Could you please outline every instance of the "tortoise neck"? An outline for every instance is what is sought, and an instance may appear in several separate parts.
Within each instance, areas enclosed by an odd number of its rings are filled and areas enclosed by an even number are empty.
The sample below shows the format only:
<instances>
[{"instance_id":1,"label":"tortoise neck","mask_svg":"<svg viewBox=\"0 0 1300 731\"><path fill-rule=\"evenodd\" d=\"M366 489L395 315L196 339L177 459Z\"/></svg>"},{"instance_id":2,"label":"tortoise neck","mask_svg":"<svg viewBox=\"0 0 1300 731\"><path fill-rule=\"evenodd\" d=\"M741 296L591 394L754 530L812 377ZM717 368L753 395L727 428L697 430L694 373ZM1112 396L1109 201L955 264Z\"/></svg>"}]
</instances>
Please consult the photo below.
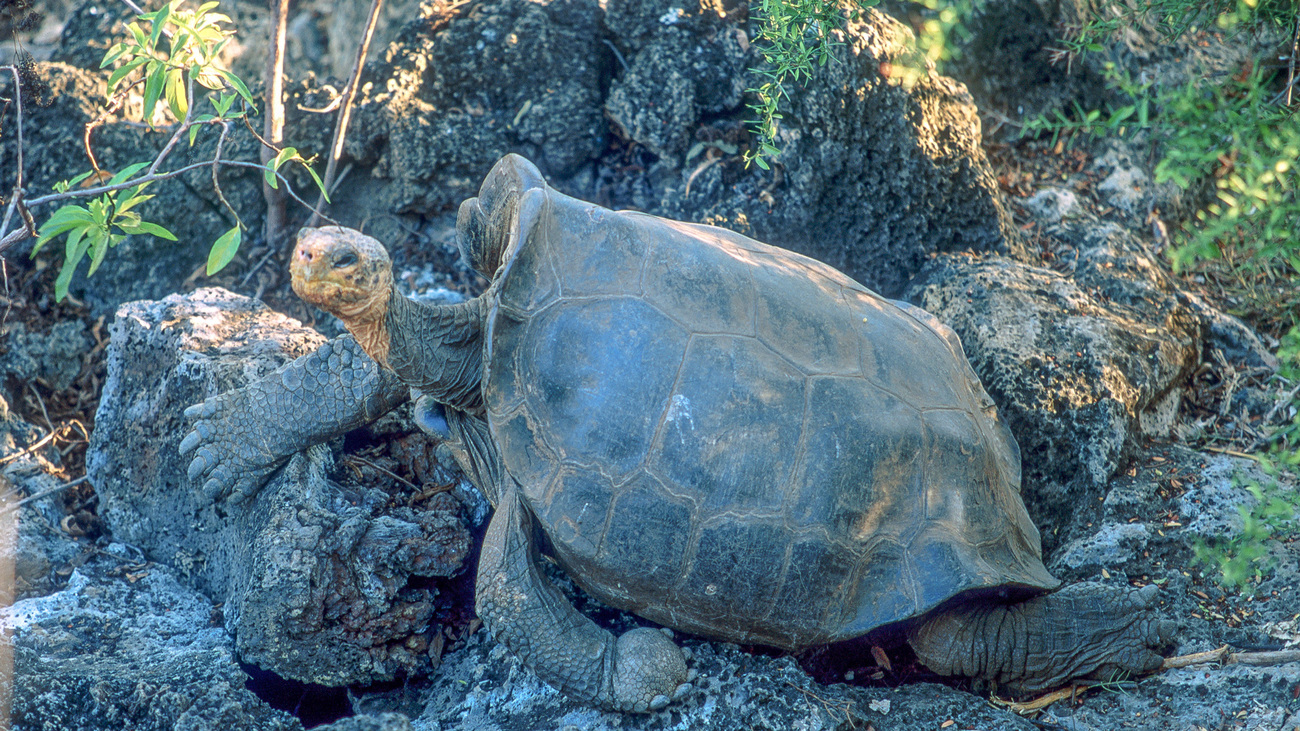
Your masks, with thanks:
<instances>
[{"instance_id":1,"label":"tortoise neck","mask_svg":"<svg viewBox=\"0 0 1300 731\"><path fill-rule=\"evenodd\" d=\"M428 305L413 301L394 290L388 306L383 328L387 336L384 365L393 370L409 386L453 408L472 413L481 412L482 332L484 310L482 297L452 305Z\"/></svg>"},{"instance_id":2,"label":"tortoise neck","mask_svg":"<svg viewBox=\"0 0 1300 731\"><path fill-rule=\"evenodd\" d=\"M378 298L358 316L347 317L338 313L345 326L365 352L382 366L388 367L388 359L390 344L388 317L391 303L405 298L391 286L388 298Z\"/></svg>"}]
</instances>

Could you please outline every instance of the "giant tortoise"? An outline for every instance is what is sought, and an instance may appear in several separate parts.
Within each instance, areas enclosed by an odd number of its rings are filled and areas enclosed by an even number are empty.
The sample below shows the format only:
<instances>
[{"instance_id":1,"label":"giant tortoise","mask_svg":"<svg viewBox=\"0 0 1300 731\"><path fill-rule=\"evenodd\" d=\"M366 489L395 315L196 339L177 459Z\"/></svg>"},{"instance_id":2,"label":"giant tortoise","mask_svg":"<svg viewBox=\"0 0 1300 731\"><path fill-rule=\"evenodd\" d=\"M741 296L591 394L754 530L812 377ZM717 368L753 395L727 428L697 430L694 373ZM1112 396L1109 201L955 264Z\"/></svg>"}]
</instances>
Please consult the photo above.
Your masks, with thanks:
<instances>
[{"instance_id":1,"label":"giant tortoise","mask_svg":"<svg viewBox=\"0 0 1300 731\"><path fill-rule=\"evenodd\" d=\"M189 472L213 496L247 497L292 452L357 426L415 394L417 421L446 438L445 448L495 506L478 567L476 609L490 631L543 680L584 703L624 711L658 710L691 686L683 652L662 632L644 627L616 637L576 611L544 577L534 536L539 526L560 566L590 595L662 625L706 637L795 651L896 625L929 668L1035 691L1086 675L1153 670L1170 628L1154 611L1154 590L1080 584L1060 589L1041 561L1040 538L1020 499L1020 456L1015 442L971 368L954 333L918 307L884 299L822 263L723 229L602 208L555 192L530 162L510 154L493 168L477 197L461 205L457 225L462 255L492 284L482 296L460 304L428 307L395 291L389 258L378 241L346 228L302 230L291 264L294 290L306 300L340 317L351 333L241 391L224 394L186 411L197 422L180 449L194 455Z\"/></svg>"}]
</instances>

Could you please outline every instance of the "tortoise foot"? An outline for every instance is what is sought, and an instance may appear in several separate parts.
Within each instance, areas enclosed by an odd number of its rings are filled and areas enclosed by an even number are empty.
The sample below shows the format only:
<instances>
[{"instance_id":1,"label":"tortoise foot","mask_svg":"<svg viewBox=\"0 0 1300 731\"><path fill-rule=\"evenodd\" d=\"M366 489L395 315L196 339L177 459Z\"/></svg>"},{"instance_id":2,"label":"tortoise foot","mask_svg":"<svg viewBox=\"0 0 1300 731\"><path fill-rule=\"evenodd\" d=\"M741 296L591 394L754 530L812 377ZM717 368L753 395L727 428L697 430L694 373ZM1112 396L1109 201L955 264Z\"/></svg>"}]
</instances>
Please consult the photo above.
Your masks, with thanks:
<instances>
[{"instance_id":1,"label":"tortoise foot","mask_svg":"<svg viewBox=\"0 0 1300 731\"><path fill-rule=\"evenodd\" d=\"M689 675L684 654L680 648L662 632L647 628L638 628L619 636L616 644L615 667L613 688L616 710L641 713L661 710L690 691Z\"/></svg>"}]
</instances>

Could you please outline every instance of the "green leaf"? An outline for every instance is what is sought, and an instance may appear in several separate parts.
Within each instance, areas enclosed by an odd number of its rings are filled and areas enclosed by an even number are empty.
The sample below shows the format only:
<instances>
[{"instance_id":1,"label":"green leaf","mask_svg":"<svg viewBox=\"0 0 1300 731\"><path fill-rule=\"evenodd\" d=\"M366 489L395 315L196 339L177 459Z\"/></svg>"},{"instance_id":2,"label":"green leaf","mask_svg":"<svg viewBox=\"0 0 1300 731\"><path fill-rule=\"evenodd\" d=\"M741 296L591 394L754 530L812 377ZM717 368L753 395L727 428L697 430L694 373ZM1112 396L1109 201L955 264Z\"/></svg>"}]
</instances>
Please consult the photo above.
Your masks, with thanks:
<instances>
[{"instance_id":1,"label":"green leaf","mask_svg":"<svg viewBox=\"0 0 1300 731\"><path fill-rule=\"evenodd\" d=\"M140 162L128 166L120 171L110 179L107 185L112 186L117 185L124 182L136 173L150 165L150 162Z\"/></svg>"},{"instance_id":2,"label":"green leaf","mask_svg":"<svg viewBox=\"0 0 1300 731\"><path fill-rule=\"evenodd\" d=\"M134 194L127 197L125 201L119 204L117 208L117 213L120 217L137 205L153 198L155 195L144 195Z\"/></svg>"},{"instance_id":3,"label":"green leaf","mask_svg":"<svg viewBox=\"0 0 1300 731\"><path fill-rule=\"evenodd\" d=\"M157 11L152 19L153 26L150 38L150 47L156 47L157 43L163 32L164 26L170 15L171 9L171 5L165 5Z\"/></svg>"},{"instance_id":4,"label":"green leaf","mask_svg":"<svg viewBox=\"0 0 1300 731\"><path fill-rule=\"evenodd\" d=\"M78 265L85 254L87 248L91 242L90 240L83 240L81 235L85 231L77 233L76 240L69 236L69 245L66 249L64 263L55 284L56 301L60 301L67 295L68 287ZM91 238L101 232L97 231L91 231Z\"/></svg>"},{"instance_id":5,"label":"green leaf","mask_svg":"<svg viewBox=\"0 0 1300 731\"><path fill-rule=\"evenodd\" d=\"M61 234L71 230L80 228L84 229L98 224L88 209L73 205L65 205L57 211L43 224L38 233L38 239L31 253L33 258L44 244Z\"/></svg>"},{"instance_id":6,"label":"green leaf","mask_svg":"<svg viewBox=\"0 0 1300 731\"><path fill-rule=\"evenodd\" d=\"M132 227L121 227L123 231L133 234L138 234L142 235L146 234L172 241L177 241L177 237L168 230L160 225L153 223L143 221Z\"/></svg>"},{"instance_id":7,"label":"green leaf","mask_svg":"<svg viewBox=\"0 0 1300 731\"><path fill-rule=\"evenodd\" d=\"M69 233L65 247L65 259L70 258L78 261L84 254L85 249L80 246L81 241L85 235L92 230L88 228L80 228Z\"/></svg>"},{"instance_id":8,"label":"green leaf","mask_svg":"<svg viewBox=\"0 0 1300 731\"><path fill-rule=\"evenodd\" d=\"M275 190L278 190L278 181L276 173L274 169L268 166L264 170L264 177L266 184Z\"/></svg>"},{"instance_id":9,"label":"green leaf","mask_svg":"<svg viewBox=\"0 0 1300 731\"><path fill-rule=\"evenodd\" d=\"M769 166L762 157L755 157L754 161L761 169L766 170L770 170Z\"/></svg>"},{"instance_id":10,"label":"green leaf","mask_svg":"<svg viewBox=\"0 0 1300 731\"><path fill-rule=\"evenodd\" d=\"M312 167L305 164L303 165L312 178L327 203L331 202L328 194L322 181Z\"/></svg>"},{"instance_id":11,"label":"green leaf","mask_svg":"<svg viewBox=\"0 0 1300 731\"><path fill-rule=\"evenodd\" d=\"M188 110L188 99L184 72L178 68L172 68L167 71L165 86L165 94L169 107L177 120L184 120Z\"/></svg>"},{"instance_id":12,"label":"green leaf","mask_svg":"<svg viewBox=\"0 0 1300 731\"><path fill-rule=\"evenodd\" d=\"M239 94L249 105L255 107L255 103L250 92L242 80L230 72L223 69L217 69L217 71Z\"/></svg>"},{"instance_id":13,"label":"green leaf","mask_svg":"<svg viewBox=\"0 0 1300 731\"><path fill-rule=\"evenodd\" d=\"M87 171L65 183L65 191L69 189L75 185L79 185L83 180L95 174L95 170L85 170Z\"/></svg>"},{"instance_id":14,"label":"green leaf","mask_svg":"<svg viewBox=\"0 0 1300 731\"><path fill-rule=\"evenodd\" d=\"M119 58L131 48L123 43L119 43L112 46L106 53L104 58L101 62L99 68L105 68Z\"/></svg>"},{"instance_id":15,"label":"green leaf","mask_svg":"<svg viewBox=\"0 0 1300 731\"><path fill-rule=\"evenodd\" d=\"M109 248L110 241L109 237L100 232L96 232L100 234L92 238L90 249L91 253L91 263L87 275L88 277L93 275L103 261Z\"/></svg>"},{"instance_id":16,"label":"green leaf","mask_svg":"<svg viewBox=\"0 0 1300 731\"><path fill-rule=\"evenodd\" d=\"M235 226L219 238L212 246L207 263L206 272L208 276L215 274L228 265L238 251L242 238L242 233L239 227Z\"/></svg>"},{"instance_id":17,"label":"green leaf","mask_svg":"<svg viewBox=\"0 0 1300 731\"><path fill-rule=\"evenodd\" d=\"M216 110L218 115L222 116L226 115L237 96L234 94L221 93L217 99L210 99Z\"/></svg>"},{"instance_id":18,"label":"green leaf","mask_svg":"<svg viewBox=\"0 0 1300 731\"><path fill-rule=\"evenodd\" d=\"M118 68L110 75L108 82L108 89L110 93L115 90L116 86L130 73L150 60L148 57L138 57Z\"/></svg>"},{"instance_id":19,"label":"green leaf","mask_svg":"<svg viewBox=\"0 0 1300 731\"><path fill-rule=\"evenodd\" d=\"M1127 105L1114 111L1111 116L1109 123L1112 127L1116 127L1135 113L1136 109L1136 105Z\"/></svg>"},{"instance_id":20,"label":"green leaf","mask_svg":"<svg viewBox=\"0 0 1300 731\"><path fill-rule=\"evenodd\" d=\"M146 46L146 36L138 23L132 22L127 26L138 46L142 48Z\"/></svg>"},{"instance_id":21,"label":"green leaf","mask_svg":"<svg viewBox=\"0 0 1300 731\"><path fill-rule=\"evenodd\" d=\"M286 147L279 151L279 152L270 164L271 168L278 171L281 166L287 161L297 157L297 150L293 147Z\"/></svg>"},{"instance_id":22,"label":"green leaf","mask_svg":"<svg viewBox=\"0 0 1300 731\"><path fill-rule=\"evenodd\" d=\"M161 62L154 60L149 63L146 85L144 95L144 102L142 119L146 124L150 124L156 104L162 93L164 83L166 76L166 68Z\"/></svg>"},{"instance_id":23,"label":"green leaf","mask_svg":"<svg viewBox=\"0 0 1300 731\"><path fill-rule=\"evenodd\" d=\"M65 259L63 266L60 273L55 282L55 292L56 302L60 302L67 296L69 285L79 260L75 261L70 259Z\"/></svg>"}]
</instances>

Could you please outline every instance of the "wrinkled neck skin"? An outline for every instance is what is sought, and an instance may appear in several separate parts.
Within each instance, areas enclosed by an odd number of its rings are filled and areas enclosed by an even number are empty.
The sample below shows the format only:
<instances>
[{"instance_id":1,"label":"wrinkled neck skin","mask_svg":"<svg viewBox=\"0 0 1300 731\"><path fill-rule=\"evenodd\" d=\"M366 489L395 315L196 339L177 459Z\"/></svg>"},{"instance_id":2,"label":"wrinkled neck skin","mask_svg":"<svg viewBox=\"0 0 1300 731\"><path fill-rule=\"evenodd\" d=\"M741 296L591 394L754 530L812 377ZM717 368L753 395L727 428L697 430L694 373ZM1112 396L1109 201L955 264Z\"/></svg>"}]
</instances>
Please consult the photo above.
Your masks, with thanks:
<instances>
[{"instance_id":1,"label":"wrinkled neck skin","mask_svg":"<svg viewBox=\"0 0 1300 731\"><path fill-rule=\"evenodd\" d=\"M415 302L393 289L380 317L345 323L367 353L392 370L410 387L456 409L472 414L481 413L482 340L481 336L484 314L482 298L452 305L427 305Z\"/></svg>"},{"instance_id":2,"label":"wrinkled neck skin","mask_svg":"<svg viewBox=\"0 0 1300 731\"><path fill-rule=\"evenodd\" d=\"M388 357L390 346L387 323L389 306L393 300L403 298L393 289L389 298L375 300L362 309L355 315L336 307L331 309L333 314L339 317L364 351L382 366L388 367Z\"/></svg>"}]
</instances>

